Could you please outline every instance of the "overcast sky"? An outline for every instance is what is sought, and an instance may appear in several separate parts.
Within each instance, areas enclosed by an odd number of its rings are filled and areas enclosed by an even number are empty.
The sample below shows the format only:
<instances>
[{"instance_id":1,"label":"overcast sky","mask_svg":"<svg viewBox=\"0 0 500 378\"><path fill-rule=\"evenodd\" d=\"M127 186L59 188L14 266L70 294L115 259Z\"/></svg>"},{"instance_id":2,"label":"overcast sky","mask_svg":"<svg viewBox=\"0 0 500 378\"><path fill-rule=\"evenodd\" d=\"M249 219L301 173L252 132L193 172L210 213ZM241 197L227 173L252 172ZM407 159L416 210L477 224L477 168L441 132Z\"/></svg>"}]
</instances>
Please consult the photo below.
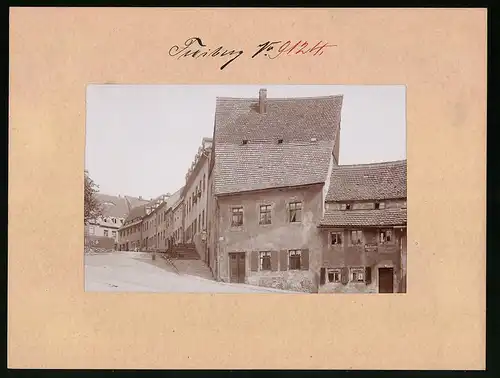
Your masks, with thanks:
<instances>
[{"instance_id":1,"label":"overcast sky","mask_svg":"<svg viewBox=\"0 0 500 378\"><path fill-rule=\"evenodd\" d=\"M395 86L266 85L88 85L87 91L86 144L85 167L94 181L99 185L101 194L140 196L151 198L168 192L173 193L185 184L185 175L195 156L203 137L212 137L216 97L258 97L259 88L267 88L267 97L305 97L343 94L340 152L339 164L367 163L406 159L406 131L405 86Z\"/></svg>"}]
</instances>

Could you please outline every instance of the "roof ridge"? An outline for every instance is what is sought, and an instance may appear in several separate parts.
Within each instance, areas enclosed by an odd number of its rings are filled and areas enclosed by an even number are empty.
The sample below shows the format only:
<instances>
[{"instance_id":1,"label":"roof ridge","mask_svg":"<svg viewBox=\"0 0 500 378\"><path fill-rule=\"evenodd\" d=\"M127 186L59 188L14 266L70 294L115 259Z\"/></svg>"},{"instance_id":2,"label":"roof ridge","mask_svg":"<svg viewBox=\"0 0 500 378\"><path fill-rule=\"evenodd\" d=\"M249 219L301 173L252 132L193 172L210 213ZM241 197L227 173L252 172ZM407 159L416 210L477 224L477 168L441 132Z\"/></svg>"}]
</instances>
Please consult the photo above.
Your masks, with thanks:
<instances>
[{"instance_id":1,"label":"roof ridge","mask_svg":"<svg viewBox=\"0 0 500 378\"><path fill-rule=\"evenodd\" d=\"M267 100L276 101L283 101L304 100L330 99L342 98L345 96L342 94L338 94L336 95L310 96L302 97L267 97ZM244 100L259 101L259 97L235 97L221 96L217 96L216 99L218 101L240 101Z\"/></svg>"},{"instance_id":2,"label":"roof ridge","mask_svg":"<svg viewBox=\"0 0 500 378\"><path fill-rule=\"evenodd\" d=\"M389 165L399 163L407 162L407 159L401 159L399 160L395 160L387 161L372 163L349 164L343 165L345 164L340 164L333 168L359 167L362 167L379 166Z\"/></svg>"}]
</instances>

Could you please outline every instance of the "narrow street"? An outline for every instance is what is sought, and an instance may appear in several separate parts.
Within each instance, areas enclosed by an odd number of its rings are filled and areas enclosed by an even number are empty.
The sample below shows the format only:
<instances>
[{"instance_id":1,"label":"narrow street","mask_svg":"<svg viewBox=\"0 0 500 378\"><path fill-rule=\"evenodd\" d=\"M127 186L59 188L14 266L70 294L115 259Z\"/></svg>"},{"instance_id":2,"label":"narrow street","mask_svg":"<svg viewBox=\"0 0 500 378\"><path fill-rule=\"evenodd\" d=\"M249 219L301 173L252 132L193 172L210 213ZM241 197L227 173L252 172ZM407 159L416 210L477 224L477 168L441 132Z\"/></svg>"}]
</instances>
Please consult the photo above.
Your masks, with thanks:
<instances>
[{"instance_id":1,"label":"narrow street","mask_svg":"<svg viewBox=\"0 0 500 378\"><path fill-rule=\"evenodd\" d=\"M218 282L196 274L177 274L175 270L167 261L160 257L153 261L150 254L141 252L115 252L99 254L85 254L85 291L90 292L180 292L193 293L200 292L209 293L293 293L293 292L241 284L234 284Z\"/></svg>"}]
</instances>

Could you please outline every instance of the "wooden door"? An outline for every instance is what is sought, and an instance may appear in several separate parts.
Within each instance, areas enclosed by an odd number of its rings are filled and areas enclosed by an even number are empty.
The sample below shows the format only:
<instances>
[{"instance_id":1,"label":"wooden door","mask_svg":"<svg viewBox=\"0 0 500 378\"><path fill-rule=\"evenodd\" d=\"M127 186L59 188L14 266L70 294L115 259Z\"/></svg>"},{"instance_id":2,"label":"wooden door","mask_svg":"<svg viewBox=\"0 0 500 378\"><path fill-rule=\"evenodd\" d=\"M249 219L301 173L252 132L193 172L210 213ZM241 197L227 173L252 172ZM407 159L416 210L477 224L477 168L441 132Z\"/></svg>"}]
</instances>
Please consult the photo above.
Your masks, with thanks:
<instances>
[{"instance_id":1,"label":"wooden door","mask_svg":"<svg viewBox=\"0 0 500 378\"><path fill-rule=\"evenodd\" d=\"M379 282L379 293L393 293L394 291L394 281L393 283L394 277L394 273L393 268L379 268L378 280Z\"/></svg>"},{"instance_id":2,"label":"wooden door","mask_svg":"<svg viewBox=\"0 0 500 378\"><path fill-rule=\"evenodd\" d=\"M230 275L230 282L235 283L245 283L245 253L229 253Z\"/></svg>"}]
</instances>

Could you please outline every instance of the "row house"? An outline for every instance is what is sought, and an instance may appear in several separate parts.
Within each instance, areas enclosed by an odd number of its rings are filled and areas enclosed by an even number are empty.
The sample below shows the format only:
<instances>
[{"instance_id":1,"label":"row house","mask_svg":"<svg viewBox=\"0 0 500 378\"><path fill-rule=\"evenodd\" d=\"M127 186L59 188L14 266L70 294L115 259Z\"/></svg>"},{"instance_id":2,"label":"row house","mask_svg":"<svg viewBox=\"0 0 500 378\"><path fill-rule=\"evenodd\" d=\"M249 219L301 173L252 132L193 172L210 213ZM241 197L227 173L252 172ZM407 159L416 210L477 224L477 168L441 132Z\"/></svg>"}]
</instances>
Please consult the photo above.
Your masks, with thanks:
<instances>
[{"instance_id":1,"label":"row house","mask_svg":"<svg viewBox=\"0 0 500 378\"><path fill-rule=\"evenodd\" d=\"M319 284L319 275L322 259L322 247L319 224L324 215L324 205L329 185L329 177L338 160L342 96L331 96L310 98L268 99L266 90L261 90L258 98L218 98L216 104L213 147L209 178L210 186L210 200L208 205L212 220L208 232L209 264L217 280L308 292L316 292Z\"/></svg>"},{"instance_id":2,"label":"row house","mask_svg":"<svg viewBox=\"0 0 500 378\"><path fill-rule=\"evenodd\" d=\"M153 250L160 249L161 240L162 232L162 222L165 217L164 212L165 203L170 195L171 194L165 194L156 198L145 206L145 215L142 222L142 237L141 250Z\"/></svg>"},{"instance_id":3,"label":"row house","mask_svg":"<svg viewBox=\"0 0 500 378\"><path fill-rule=\"evenodd\" d=\"M145 205L141 205L131 209L121 228L118 230L119 235L118 240L118 250L122 251L126 251L138 249L141 247L142 235L142 220L145 214Z\"/></svg>"},{"instance_id":4,"label":"row house","mask_svg":"<svg viewBox=\"0 0 500 378\"><path fill-rule=\"evenodd\" d=\"M200 146L193 162L185 177L186 181L182 195L184 199L184 214L183 216L184 242L195 244L197 250L201 257L206 260L205 236L207 224L207 185L209 164L212 145L212 138L203 138Z\"/></svg>"},{"instance_id":5,"label":"row house","mask_svg":"<svg viewBox=\"0 0 500 378\"><path fill-rule=\"evenodd\" d=\"M371 164L336 166L332 172L325 205L325 214L320 224L323 252L321 264L319 292L368 292L383 293L406 292L406 228L407 220L406 197L406 160Z\"/></svg>"},{"instance_id":6,"label":"row house","mask_svg":"<svg viewBox=\"0 0 500 378\"><path fill-rule=\"evenodd\" d=\"M165 245L166 249L170 249L173 246L182 243L184 239L184 232L183 217L184 211L183 204L184 204L182 195L184 188L181 188L169 198L168 203L169 208L166 215L166 230L167 236Z\"/></svg>"},{"instance_id":7,"label":"row house","mask_svg":"<svg viewBox=\"0 0 500 378\"><path fill-rule=\"evenodd\" d=\"M182 200L181 196L182 188L172 195L168 194L162 195L150 201L146 204L133 208L130 212L119 232L119 250L142 250L146 251L155 250L167 250L174 239L173 237L180 234L179 225L182 213L177 210L182 204Z\"/></svg>"}]
</instances>

